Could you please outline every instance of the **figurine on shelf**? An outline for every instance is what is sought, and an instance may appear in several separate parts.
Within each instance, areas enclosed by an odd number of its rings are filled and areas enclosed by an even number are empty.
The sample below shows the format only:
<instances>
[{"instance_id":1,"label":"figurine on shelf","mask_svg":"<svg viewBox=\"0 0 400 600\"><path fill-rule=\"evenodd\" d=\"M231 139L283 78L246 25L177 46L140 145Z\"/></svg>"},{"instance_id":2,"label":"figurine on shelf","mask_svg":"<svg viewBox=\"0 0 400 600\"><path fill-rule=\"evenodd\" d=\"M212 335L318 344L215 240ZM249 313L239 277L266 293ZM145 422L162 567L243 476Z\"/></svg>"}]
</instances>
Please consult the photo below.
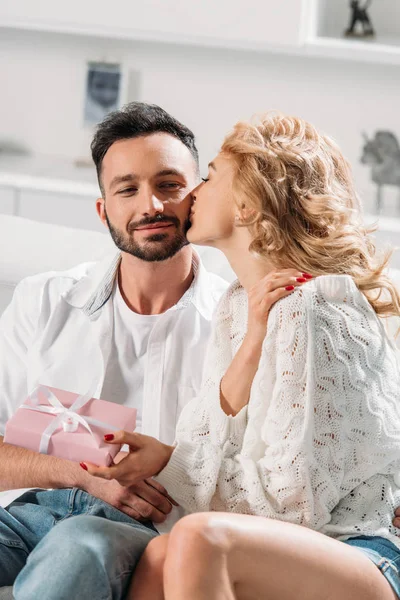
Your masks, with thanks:
<instances>
[{"instance_id":1,"label":"figurine on shelf","mask_svg":"<svg viewBox=\"0 0 400 600\"><path fill-rule=\"evenodd\" d=\"M383 207L383 186L393 186L398 188L398 211L400 214L400 145L396 135L392 131L380 130L375 133L374 138L370 138L364 133L364 144L361 159L361 163L370 167L371 171L371 179L376 185L376 195L375 210L376 214L381 214Z\"/></svg>"},{"instance_id":2,"label":"figurine on shelf","mask_svg":"<svg viewBox=\"0 0 400 600\"><path fill-rule=\"evenodd\" d=\"M362 37L370 37L375 35L370 18L369 17L367 11L371 4L372 0L366 0L363 2L360 0L351 0L350 5L352 12L350 26L345 32L345 36ZM356 26L360 24L360 29Z\"/></svg>"}]
</instances>

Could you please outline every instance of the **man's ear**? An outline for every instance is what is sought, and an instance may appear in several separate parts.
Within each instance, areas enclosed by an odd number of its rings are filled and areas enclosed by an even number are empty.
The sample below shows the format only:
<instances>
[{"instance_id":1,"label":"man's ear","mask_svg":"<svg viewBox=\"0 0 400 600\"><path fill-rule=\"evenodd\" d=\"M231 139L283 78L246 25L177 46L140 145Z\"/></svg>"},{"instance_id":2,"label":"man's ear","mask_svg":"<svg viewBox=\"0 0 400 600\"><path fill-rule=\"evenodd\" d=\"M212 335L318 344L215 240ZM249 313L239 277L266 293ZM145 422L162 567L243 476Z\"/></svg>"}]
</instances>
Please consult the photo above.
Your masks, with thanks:
<instances>
[{"instance_id":1,"label":"man's ear","mask_svg":"<svg viewBox=\"0 0 400 600\"><path fill-rule=\"evenodd\" d=\"M105 200L101 197L96 200L96 210L99 217L103 224L108 230L108 224L105 215Z\"/></svg>"}]
</instances>

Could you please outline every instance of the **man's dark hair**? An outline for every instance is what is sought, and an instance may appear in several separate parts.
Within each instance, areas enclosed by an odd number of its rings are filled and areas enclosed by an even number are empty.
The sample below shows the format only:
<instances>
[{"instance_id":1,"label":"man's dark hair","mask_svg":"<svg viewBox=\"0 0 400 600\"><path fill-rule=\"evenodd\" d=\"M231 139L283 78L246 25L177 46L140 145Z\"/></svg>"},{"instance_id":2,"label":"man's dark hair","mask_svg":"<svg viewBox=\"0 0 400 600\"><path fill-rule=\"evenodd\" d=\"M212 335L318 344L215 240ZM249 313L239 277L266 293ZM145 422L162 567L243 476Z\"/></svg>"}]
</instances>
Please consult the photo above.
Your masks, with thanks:
<instances>
[{"instance_id":1,"label":"man's dark hair","mask_svg":"<svg viewBox=\"0 0 400 600\"><path fill-rule=\"evenodd\" d=\"M199 165L198 153L195 143L195 137L193 132L169 114L159 106L138 102L133 102L126 105L120 110L112 112L98 125L91 146L92 157L95 164L100 188L104 196L104 191L101 180L102 161L107 151L114 142L124 139L129 139L157 133L167 133L177 138L188 148L192 155L198 171Z\"/></svg>"}]
</instances>

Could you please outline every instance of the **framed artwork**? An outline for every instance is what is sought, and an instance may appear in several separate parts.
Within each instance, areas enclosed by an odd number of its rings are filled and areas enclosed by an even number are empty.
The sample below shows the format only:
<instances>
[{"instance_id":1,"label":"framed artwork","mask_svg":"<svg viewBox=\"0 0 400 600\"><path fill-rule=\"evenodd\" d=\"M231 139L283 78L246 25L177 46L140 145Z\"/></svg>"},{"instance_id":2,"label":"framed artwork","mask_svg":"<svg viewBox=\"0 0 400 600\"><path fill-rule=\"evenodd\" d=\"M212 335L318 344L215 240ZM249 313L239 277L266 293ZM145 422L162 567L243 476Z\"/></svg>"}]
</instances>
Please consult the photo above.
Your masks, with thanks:
<instances>
[{"instance_id":1,"label":"framed artwork","mask_svg":"<svg viewBox=\"0 0 400 600\"><path fill-rule=\"evenodd\" d=\"M119 108L126 101L124 91L126 86L125 77L121 65L116 63L96 62L88 62L87 65L84 102L84 125L88 127L92 127L102 121L107 114Z\"/></svg>"}]
</instances>

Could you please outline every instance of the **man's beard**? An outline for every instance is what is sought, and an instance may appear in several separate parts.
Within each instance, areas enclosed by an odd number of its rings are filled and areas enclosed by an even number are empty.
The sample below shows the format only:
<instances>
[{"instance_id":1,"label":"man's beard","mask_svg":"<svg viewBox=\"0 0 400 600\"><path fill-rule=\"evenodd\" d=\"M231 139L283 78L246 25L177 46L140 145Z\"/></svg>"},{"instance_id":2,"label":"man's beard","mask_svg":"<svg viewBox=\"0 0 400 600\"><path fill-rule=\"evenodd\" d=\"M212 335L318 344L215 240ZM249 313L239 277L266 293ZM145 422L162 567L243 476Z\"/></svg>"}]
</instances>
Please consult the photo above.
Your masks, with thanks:
<instances>
[{"instance_id":1,"label":"man's beard","mask_svg":"<svg viewBox=\"0 0 400 600\"><path fill-rule=\"evenodd\" d=\"M128 225L128 231L132 231L137 227L141 227L161 223L172 223L176 228L175 236L171 237L170 234L163 233L161 228L157 233L149 235L145 241L140 244L135 241L132 234L123 232L112 225L105 209L105 217L109 228L110 234L115 244L120 250L147 262L163 261L174 256L178 252L189 243L186 237L186 233L191 225L189 218L187 218L182 227L178 218L174 216L167 217L160 215L157 217L144 219L140 222Z\"/></svg>"}]
</instances>

